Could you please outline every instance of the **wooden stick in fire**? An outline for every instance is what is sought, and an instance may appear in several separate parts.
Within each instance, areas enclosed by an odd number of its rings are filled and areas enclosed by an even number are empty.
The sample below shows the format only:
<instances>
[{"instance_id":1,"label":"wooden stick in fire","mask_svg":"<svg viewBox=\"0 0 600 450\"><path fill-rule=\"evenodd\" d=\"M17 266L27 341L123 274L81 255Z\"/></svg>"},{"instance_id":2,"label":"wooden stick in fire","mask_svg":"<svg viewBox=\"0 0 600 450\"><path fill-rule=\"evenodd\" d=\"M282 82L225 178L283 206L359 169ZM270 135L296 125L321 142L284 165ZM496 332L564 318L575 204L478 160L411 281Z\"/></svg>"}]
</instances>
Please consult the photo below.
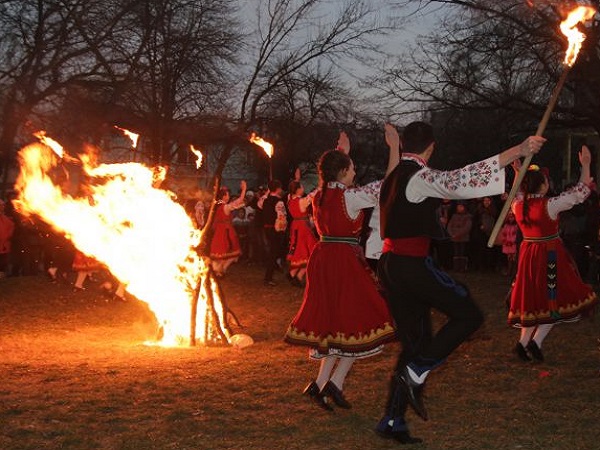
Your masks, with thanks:
<instances>
[{"instance_id":1,"label":"wooden stick in fire","mask_svg":"<svg viewBox=\"0 0 600 450\"><path fill-rule=\"evenodd\" d=\"M594 8L587 6L579 6L569 13L568 18L561 23L561 31L568 38L569 44L568 48L566 52L563 67L563 71L554 89L551 97L541 121L536 132L536 136L542 136L552 113L571 68L575 62L585 36L575 28L577 25L591 19L597 13ZM491 248L494 244L498 234L503 224L507 214L518 191L532 159L533 153L525 158L514 182L510 192L498 217L490 235L487 245Z\"/></svg>"}]
</instances>

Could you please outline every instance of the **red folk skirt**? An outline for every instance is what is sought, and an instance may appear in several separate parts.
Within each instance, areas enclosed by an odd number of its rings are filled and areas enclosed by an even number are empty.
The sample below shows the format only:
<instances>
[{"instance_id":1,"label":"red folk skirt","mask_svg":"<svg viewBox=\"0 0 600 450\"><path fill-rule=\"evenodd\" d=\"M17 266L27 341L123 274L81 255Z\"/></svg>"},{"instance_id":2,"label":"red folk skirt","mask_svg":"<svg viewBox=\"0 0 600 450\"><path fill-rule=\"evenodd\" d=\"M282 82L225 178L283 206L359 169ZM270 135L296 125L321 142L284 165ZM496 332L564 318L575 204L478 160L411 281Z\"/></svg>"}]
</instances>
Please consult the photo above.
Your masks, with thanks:
<instances>
[{"instance_id":1,"label":"red folk skirt","mask_svg":"<svg viewBox=\"0 0 600 450\"><path fill-rule=\"evenodd\" d=\"M367 357L380 352L384 343L396 340L393 322L386 302L379 291L373 273L368 267L361 247L347 243L329 242L318 242L311 255L307 267L307 282L302 305L290 325L283 340L291 344L311 347L314 351L312 357L323 357L331 354L358 357Z\"/></svg>"},{"instance_id":2,"label":"red folk skirt","mask_svg":"<svg viewBox=\"0 0 600 450\"><path fill-rule=\"evenodd\" d=\"M591 287L583 282L579 274L575 263L562 242L559 238L547 240L542 239L538 240L522 241L519 252L518 272L512 289L508 320L509 325L520 327L529 327L541 324L548 324L562 322L577 321L582 315L590 312L598 301L595 293Z\"/></svg>"}]
</instances>

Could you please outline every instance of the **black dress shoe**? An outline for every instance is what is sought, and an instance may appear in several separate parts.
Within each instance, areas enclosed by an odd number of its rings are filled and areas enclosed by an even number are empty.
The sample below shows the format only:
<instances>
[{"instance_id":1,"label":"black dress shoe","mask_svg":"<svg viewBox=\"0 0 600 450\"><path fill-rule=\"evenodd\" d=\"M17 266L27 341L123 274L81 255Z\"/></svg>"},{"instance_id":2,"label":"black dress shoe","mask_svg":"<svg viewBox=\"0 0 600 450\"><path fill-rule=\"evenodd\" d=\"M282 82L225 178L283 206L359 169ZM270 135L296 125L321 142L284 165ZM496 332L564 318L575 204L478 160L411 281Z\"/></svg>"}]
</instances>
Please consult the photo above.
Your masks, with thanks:
<instances>
[{"instance_id":1,"label":"black dress shoe","mask_svg":"<svg viewBox=\"0 0 600 450\"><path fill-rule=\"evenodd\" d=\"M297 278L295 277L290 280L290 284L295 287L303 288L304 286L304 284Z\"/></svg>"},{"instance_id":2,"label":"black dress shoe","mask_svg":"<svg viewBox=\"0 0 600 450\"><path fill-rule=\"evenodd\" d=\"M517 342L516 347L515 345L514 351L521 361L531 361L531 359L528 354L526 348L519 342Z\"/></svg>"},{"instance_id":3,"label":"black dress shoe","mask_svg":"<svg viewBox=\"0 0 600 450\"><path fill-rule=\"evenodd\" d=\"M424 383L420 384L413 381L410 376L408 370L408 366L404 366L397 374L398 381L400 385L405 392L409 403L417 415L427 422L428 418L428 414L423 403L423 393Z\"/></svg>"},{"instance_id":4,"label":"black dress shoe","mask_svg":"<svg viewBox=\"0 0 600 450\"><path fill-rule=\"evenodd\" d=\"M542 362L544 361L544 357L542 352L535 341L531 340L528 344L526 348L530 353L536 361Z\"/></svg>"},{"instance_id":5,"label":"black dress shoe","mask_svg":"<svg viewBox=\"0 0 600 450\"><path fill-rule=\"evenodd\" d=\"M303 394L307 395L321 408L327 411L333 411L333 409L326 401L324 395L322 395L318 386L314 380L304 389Z\"/></svg>"},{"instance_id":6,"label":"black dress shoe","mask_svg":"<svg viewBox=\"0 0 600 450\"><path fill-rule=\"evenodd\" d=\"M417 444L424 442L422 439L411 436L408 430L402 431L392 431L392 427L388 426L384 431L377 429L375 431L379 436L385 439L392 439L404 445Z\"/></svg>"},{"instance_id":7,"label":"black dress shoe","mask_svg":"<svg viewBox=\"0 0 600 450\"><path fill-rule=\"evenodd\" d=\"M351 409L351 405L345 398L341 390L332 382L329 380L321 391L321 395L327 397L331 397L335 404L341 408L347 409Z\"/></svg>"}]
</instances>

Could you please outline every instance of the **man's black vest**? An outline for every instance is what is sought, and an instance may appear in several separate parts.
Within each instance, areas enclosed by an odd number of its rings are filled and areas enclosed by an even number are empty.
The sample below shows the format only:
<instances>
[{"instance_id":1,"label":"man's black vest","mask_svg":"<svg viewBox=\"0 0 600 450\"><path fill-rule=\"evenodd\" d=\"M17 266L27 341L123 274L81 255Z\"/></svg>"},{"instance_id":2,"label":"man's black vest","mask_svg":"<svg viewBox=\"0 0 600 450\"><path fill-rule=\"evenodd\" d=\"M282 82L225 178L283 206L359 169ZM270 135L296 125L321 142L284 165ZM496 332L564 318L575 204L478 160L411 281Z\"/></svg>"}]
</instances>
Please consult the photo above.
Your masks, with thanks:
<instances>
[{"instance_id":1,"label":"man's black vest","mask_svg":"<svg viewBox=\"0 0 600 450\"><path fill-rule=\"evenodd\" d=\"M382 186L380 196L381 222L382 237L394 239L427 236L435 239L444 238L444 232L438 220L436 211L441 203L440 199L430 197L420 203L410 203L406 197L406 188L411 177L422 167L415 162L408 160L402 160L399 164L386 179Z\"/></svg>"},{"instance_id":2,"label":"man's black vest","mask_svg":"<svg viewBox=\"0 0 600 450\"><path fill-rule=\"evenodd\" d=\"M273 227L277 218L277 213L275 207L278 202L281 201L281 198L275 195L268 195L264 201L262 211L263 209L263 223L265 227Z\"/></svg>"}]
</instances>

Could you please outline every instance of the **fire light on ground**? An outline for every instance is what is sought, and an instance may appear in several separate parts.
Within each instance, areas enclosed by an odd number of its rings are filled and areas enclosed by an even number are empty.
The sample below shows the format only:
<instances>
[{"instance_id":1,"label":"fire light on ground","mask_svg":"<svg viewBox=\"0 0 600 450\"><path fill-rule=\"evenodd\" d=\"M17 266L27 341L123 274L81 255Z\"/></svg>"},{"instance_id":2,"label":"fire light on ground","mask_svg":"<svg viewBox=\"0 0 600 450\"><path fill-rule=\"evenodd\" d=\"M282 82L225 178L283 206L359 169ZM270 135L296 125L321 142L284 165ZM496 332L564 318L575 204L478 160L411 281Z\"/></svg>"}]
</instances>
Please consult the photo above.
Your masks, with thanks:
<instances>
[{"instance_id":1,"label":"fire light on ground","mask_svg":"<svg viewBox=\"0 0 600 450\"><path fill-rule=\"evenodd\" d=\"M205 342L223 322L223 308L213 283L199 283L207 273L207 267L195 250L201 236L182 206L174 201L174 193L157 188L157 174L164 178L164 171L154 170L138 163L110 164L95 165L90 158L81 154L78 161L87 181L81 185L82 196L70 196L52 177L53 169L69 164L68 159L49 147L45 142L25 146L19 153L20 173L15 187L19 195L14 204L23 215L38 217L71 240L79 250L103 263L118 280L125 284L129 293L147 304L155 315L161 329L162 338L158 344L165 346L177 346L189 344L191 335L191 305L198 294L197 324L195 335L200 342ZM220 328L220 335L229 340L228 330Z\"/></svg>"}]
</instances>

